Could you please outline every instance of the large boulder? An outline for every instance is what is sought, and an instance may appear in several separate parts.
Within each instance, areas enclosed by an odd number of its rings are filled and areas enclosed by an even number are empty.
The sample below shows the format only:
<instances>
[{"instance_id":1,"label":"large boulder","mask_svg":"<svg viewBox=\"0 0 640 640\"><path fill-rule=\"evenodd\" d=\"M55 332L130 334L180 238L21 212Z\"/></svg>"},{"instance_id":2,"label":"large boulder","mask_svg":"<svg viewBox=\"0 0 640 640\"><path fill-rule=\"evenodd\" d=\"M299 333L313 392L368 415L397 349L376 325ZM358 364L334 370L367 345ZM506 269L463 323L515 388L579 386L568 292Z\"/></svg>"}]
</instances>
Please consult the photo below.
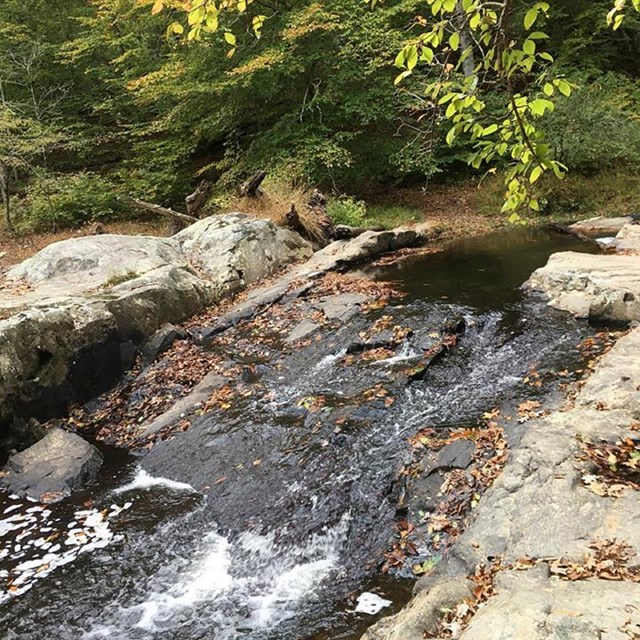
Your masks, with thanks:
<instances>
[{"instance_id":1,"label":"large boulder","mask_svg":"<svg viewBox=\"0 0 640 640\"><path fill-rule=\"evenodd\" d=\"M640 253L640 225L636 224L627 224L620 230L612 244L618 253Z\"/></svg>"},{"instance_id":2,"label":"large boulder","mask_svg":"<svg viewBox=\"0 0 640 640\"><path fill-rule=\"evenodd\" d=\"M210 217L193 224L173 237L189 262L220 288L224 290L236 290L274 273L284 264L297 260L309 258L313 252L310 245L295 232L281 228L270 221L257 219L238 212L221 217Z\"/></svg>"},{"instance_id":3,"label":"large boulder","mask_svg":"<svg viewBox=\"0 0 640 640\"><path fill-rule=\"evenodd\" d=\"M59 414L72 402L82 402L108 388L131 362L135 349L164 324L182 321L228 293L273 273L284 265L309 256L312 252L310 245L298 235L266 221L242 214L231 214L204 219L171 238L105 235L76 238L53 244L10 270L1 284L3 295L0 301L0 440L6 447L14 444L7 435L16 414L47 419Z\"/></svg>"},{"instance_id":4,"label":"large boulder","mask_svg":"<svg viewBox=\"0 0 640 640\"><path fill-rule=\"evenodd\" d=\"M550 305L572 313L579 317L624 322L640 319L640 255L596 255L572 252L553 253L546 265L533 273L526 285L530 289L542 292L548 296Z\"/></svg>"},{"instance_id":5,"label":"large boulder","mask_svg":"<svg viewBox=\"0 0 640 640\"><path fill-rule=\"evenodd\" d=\"M40 501L55 502L68 496L71 492L82 488L89 482L94 480L101 466L103 458L98 449L75 434L58 429L53 429L41 440L27 449L11 456L0 478L0 485L9 491Z\"/></svg>"},{"instance_id":6,"label":"large boulder","mask_svg":"<svg viewBox=\"0 0 640 640\"><path fill-rule=\"evenodd\" d=\"M496 595L480 610L460 636L460 640L510 640L515 639L544 640L627 640L637 636L638 618L636 607L630 603L640 602L640 584L629 582L615 582L593 578L588 580L573 582L552 578L541 567L534 571L509 571L498 575L495 582Z\"/></svg>"}]
</instances>

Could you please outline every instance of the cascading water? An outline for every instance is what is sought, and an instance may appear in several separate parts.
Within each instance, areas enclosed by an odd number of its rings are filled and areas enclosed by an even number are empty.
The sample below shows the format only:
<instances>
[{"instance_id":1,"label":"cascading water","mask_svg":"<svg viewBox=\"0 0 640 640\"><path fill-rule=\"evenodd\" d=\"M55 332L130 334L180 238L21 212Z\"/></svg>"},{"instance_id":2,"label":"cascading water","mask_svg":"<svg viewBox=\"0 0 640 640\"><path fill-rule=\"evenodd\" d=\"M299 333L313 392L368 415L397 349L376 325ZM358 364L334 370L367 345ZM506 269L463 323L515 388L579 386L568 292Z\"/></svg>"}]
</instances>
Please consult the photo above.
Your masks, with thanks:
<instances>
[{"instance_id":1,"label":"cascading water","mask_svg":"<svg viewBox=\"0 0 640 640\"><path fill-rule=\"evenodd\" d=\"M15 497L5 497L0 512L0 576L8 577L26 563L29 572L16 593L8 592L0 606L1 637L10 639L227 640L316 640L357 638L368 623L400 606L408 589L375 578L377 565L389 541L395 515L390 496L398 469L408 456L407 438L426 425L444 428L472 424L485 410L531 397L532 389L521 382L531 368L550 374L535 394L545 398L555 389L554 371L579 366L578 342L591 331L588 326L523 295L517 286L554 251L576 244L528 231L453 244L447 251L374 273L376 277L394 280L409 296L373 314L358 316L305 347L274 353L261 382L264 393L245 396L225 412L211 412L198 418L187 432L157 446L140 461L110 449L98 484L66 502L45 509ZM344 365L350 344L383 313L413 331L388 359ZM463 316L467 333L445 358L429 369L426 379L409 384L398 374L422 354L448 319ZM363 401L371 389L385 390L379 401ZM306 399L321 399L323 404L310 412ZM374 587L378 594L366 594L356 603L356 596Z\"/></svg>"}]
</instances>

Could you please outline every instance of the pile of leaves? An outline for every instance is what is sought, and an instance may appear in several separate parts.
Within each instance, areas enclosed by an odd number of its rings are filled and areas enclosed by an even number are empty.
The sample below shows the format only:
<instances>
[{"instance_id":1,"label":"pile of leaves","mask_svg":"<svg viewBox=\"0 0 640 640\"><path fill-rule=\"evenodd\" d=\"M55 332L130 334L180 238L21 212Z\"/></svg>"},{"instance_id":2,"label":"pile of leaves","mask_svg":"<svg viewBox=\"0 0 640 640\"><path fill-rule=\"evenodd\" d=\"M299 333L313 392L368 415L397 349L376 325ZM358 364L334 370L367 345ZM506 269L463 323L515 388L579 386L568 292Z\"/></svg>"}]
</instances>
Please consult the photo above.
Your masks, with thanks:
<instances>
[{"instance_id":1,"label":"pile of leaves","mask_svg":"<svg viewBox=\"0 0 640 640\"><path fill-rule=\"evenodd\" d=\"M597 540L588 546L594 553L588 552L584 555L583 562L579 563L560 559L550 562L550 569L551 573L564 579L573 581L595 577L606 580L640 582L640 564L629 564L636 554L632 547L623 542L619 542L615 539L609 540Z\"/></svg>"},{"instance_id":2,"label":"pile of leaves","mask_svg":"<svg viewBox=\"0 0 640 640\"><path fill-rule=\"evenodd\" d=\"M424 632L424 638L458 638L461 633L481 606L489 600L495 593L494 581L496 574L508 567L503 564L502 558L498 557L489 564L479 564L470 578L475 584L471 597L465 599L453 609L446 610L443 615L437 622L433 630Z\"/></svg>"},{"instance_id":3,"label":"pile of leaves","mask_svg":"<svg viewBox=\"0 0 640 640\"><path fill-rule=\"evenodd\" d=\"M582 452L581 459L589 463L596 472L583 475L583 480L586 486L597 495L618 497L625 488L640 490L640 440L632 438L626 438L613 442L601 441L595 442L579 436L578 441Z\"/></svg>"}]
</instances>

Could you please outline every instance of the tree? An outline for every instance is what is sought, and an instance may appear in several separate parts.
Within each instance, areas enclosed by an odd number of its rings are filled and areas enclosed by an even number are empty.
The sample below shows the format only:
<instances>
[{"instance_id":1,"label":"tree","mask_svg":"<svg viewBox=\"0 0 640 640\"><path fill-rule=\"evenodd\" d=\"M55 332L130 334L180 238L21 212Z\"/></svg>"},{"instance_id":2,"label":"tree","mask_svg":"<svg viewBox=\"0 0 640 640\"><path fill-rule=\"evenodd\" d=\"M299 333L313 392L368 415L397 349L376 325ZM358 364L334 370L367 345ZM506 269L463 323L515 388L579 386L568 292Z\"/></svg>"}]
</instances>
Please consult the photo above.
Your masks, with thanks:
<instances>
[{"instance_id":1,"label":"tree","mask_svg":"<svg viewBox=\"0 0 640 640\"><path fill-rule=\"evenodd\" d=\"M41 175L46 172L49 153L60 145L64 139L63 133L57 126L55 114L63 90L56 91L39 87L34 74L35 62L41 54L40 48L35 43L24 57L12 55L10 59L11 66L4 69L4 77L0 74L0 195L2 202L4 219L7 230L14 232L14 227L11 215L11 196L12 184L22 172L33 172Z\"/></svg>"},{"instance_id":2,"label":"tree","mask_svg":"<svg viewBox=\"0 0 640 640\"><path fill-rule=\"evenodd\" d=\"M476 168L501 161L506 163L505 178L506 192L503 210L509 213L512 221L519 220L519 211L525 208L539 210L539 205L533 187L545 173L551 172L561 179L568 168L553 157L552 149L536 122L555 109L554 99L557 95L570 96L573 85L552 67L554 59L545 46L550 37L541 28L552 10L550 1L518 2L514 0L426 0L431 16L417 16L414 25L420 32L408 41L396 58L396 65L402 70L395 83L401 85L423 68L428 68L426 77L417 74L425 85L426 109L434 114L428 120L433 123L444 117L450 124L446 139L450 145L463 136L474 144L469 163ZM208 34L222 32L230 58L237 52L237 39L231 28L239 23L246 29L252 29L257 39L278 9L278 3L271 5L245 0L200 0L185 3L181 0L150 0L153 15L167 9L175 15L186 14L186 25L177 20L168 26L168 35L197 40ZM606 19L614 30L620 28L629 5L640 12L640 0L616 0ZM495 101L489 110L486 95L490 93ZM272 14L260 13L266 5ZM368 0L374 9L379 0Z\"/></svg>"}]
</instances>

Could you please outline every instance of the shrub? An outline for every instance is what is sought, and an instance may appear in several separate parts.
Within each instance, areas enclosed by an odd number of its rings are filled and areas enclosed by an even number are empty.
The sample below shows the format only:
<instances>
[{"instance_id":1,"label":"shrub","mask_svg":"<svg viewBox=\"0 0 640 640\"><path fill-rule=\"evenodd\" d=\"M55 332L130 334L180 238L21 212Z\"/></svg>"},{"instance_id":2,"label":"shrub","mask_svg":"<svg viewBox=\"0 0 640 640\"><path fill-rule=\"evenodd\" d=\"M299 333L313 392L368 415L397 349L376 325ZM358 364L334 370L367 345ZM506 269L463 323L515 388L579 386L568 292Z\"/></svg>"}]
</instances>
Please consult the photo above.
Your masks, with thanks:
<instances>
[{"instance_id":1,"label":"shrub","mask_svg":"<svg viewBox=\"0 0 640 640\"><path fill-rule=\"evenodd\" d=\"M31 183L22 204L18 226L24 230L54 230L67 227L75 227L97 220L112 220L123 215L129 209L118 196L118 190L114 184L98 174L87 172L73 174L48 177Z\"/></svg>"},{"instance_id":2,"label":"shrub","mask_svg":"<svg viewBox=\"0 0 640 640\"><path fill-rule=\"evenodd\" d=\"M327 213L335 224L342 224L355 227L364 226L366 222L367 212L367 207L365 203L352 197L343 197L330 200L327 207Z\"/></svg>"}]
</instances>

